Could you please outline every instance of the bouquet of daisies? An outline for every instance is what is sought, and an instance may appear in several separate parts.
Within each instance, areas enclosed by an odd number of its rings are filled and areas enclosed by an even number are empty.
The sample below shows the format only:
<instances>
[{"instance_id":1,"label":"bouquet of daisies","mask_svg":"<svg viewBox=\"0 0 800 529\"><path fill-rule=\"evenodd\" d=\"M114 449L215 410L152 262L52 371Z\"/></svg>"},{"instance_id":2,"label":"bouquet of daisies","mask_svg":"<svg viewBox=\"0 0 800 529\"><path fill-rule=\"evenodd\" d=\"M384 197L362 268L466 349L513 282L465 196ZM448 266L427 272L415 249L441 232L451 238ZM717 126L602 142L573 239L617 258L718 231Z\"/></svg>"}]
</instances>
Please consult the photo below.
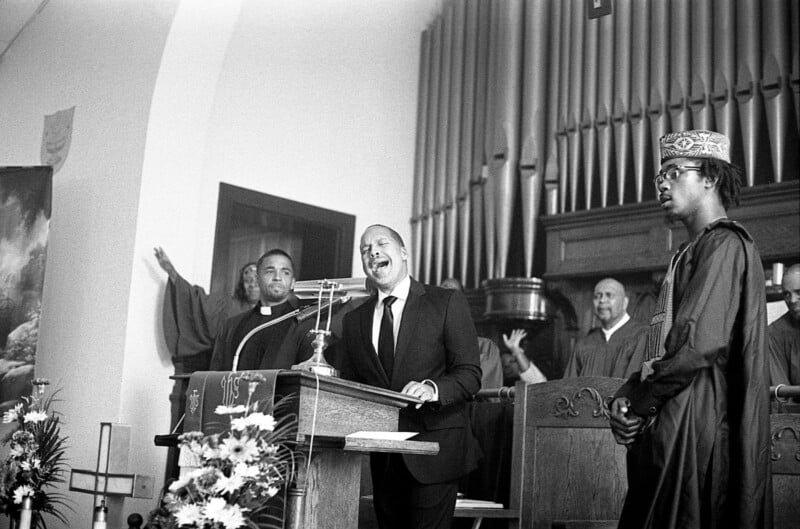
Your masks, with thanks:
<instances>
[{"instance_id":1,"label":"bouquet of daisies","mask_svg":"<svg viewBox=\"0 0 800 529\"><path fill-rule=\"evenodd\" d=\"M69 508L64 495L48 489L62 482L67 468L65 454L67 438L61 434L59 416L49 410L56 392L47 397L43 396L45 388L49 383L47 379L38 378L33 380L34 391L30 396L22 397L15 406L3 414L3 423L14 423L17 427L2 440L2 444L8 446L8 455L0 464L0 512L14 519L18 519L24 498L31 498L32 510L39 514L33 518L33 527L45 526L40 514L50 514L67 524L62 508Z\"/></svg>"},{"instance_id":2,"label":"bouquet of daisies","mask_svg":"<svg viewBox=\"0 0 800 529\"><path fill-rule=\"evenodd\" d=\"M249 399L246 405L216 407L215 413L225 418L230 426L221 433L206 435L200 432L183 433L179 438L180 446L189 451L198 464L197 468L171 484L163 498L158 523L162 527L188 527L202 529L228 529L266 527L282 527L282 496L278 493L292 480L299 455L295 451L296 418L288 415L278 423L271 415L256 411L257 405L251 406ZM254 373L248 373L252 393L261 375ZM276 409L285 406L286 400L276 404Z\"/></svg>"}]
</instances>

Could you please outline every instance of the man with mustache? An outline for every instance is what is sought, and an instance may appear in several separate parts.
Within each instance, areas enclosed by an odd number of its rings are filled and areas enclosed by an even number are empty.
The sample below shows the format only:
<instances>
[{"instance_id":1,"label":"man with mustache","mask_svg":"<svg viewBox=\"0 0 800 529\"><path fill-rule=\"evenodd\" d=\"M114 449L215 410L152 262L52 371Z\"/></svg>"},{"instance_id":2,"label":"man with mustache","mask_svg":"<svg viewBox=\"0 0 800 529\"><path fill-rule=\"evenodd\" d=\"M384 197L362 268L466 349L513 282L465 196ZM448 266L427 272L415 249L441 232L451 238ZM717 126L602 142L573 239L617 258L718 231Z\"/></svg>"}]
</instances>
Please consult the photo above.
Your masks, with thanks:
<instances>
[{"instance_id":1,"label":"man with mustache","mask_svg":"<svg viewBox=\"0 0 800 529\"><path fill-rule=\"evenodd\" d=\"M619 529L772 528L769 434L769 374L766 335L766 296L762 262L752 238L742 226L727 218L727 207L738 202L741 171L730 163L730 142L726 136L712 131L696 130L669 133L660 139L661 169L655 178L660 206L669 218L681 221L689 238L671 258L648 333L645 355L640 371L633 374L611 402L611 428L617 442L627 446L628 491L619 523Z\"/></svg>"},{"instance_id":2,"label":"man with mustache","mask_svg":"<svg viewBox=\"0 0 800 529\"><path fill-rule=\"evenodd\" d=\"M345 316L343 334L336 362L343 378L404 393L419 398L423 403L400 411L399 430L419 432L414 440L439 442L438 455L422 455L373 453L370 460L376 514L381 529L448 529L452 523L459 478L475 468L479 449L471 432L466 401L480 388L481 374L476 332L466 299L460 291L421 284L409 276L406 247L397 231L382 225L372 225L366 229L359 242L363 270L379 290L370 299Z\"/></svg>"},{"instance_id":3,"label":"man with mustache","mask_svg":"<svg viewBox=\"0 0 800 529\"><path fill-rule=\"evenodd\" d=\"M605 278L597 283L594 289L593 304L594 314L600 323L600 327L591 329L587 335L579 338L564 374L564 378L583 376L627 377L640 366L630 366L635 351L642 346L642 340L646 326L632 319L627 311L629 300L622 283L612 278Z\"/></svg>"},{"instance_id":4,"label":"man with mustache","mask_svg":"<svg viewBox=\"0 0 800 529\"><path fill-rule=\"evenodd\" d=\"M793 385L800 385L800 265L796 264L786 270L781 283L784 300L789 311L771 324L768 329L769 337L771 384L776 385L780 384Z\"/></svg>"}]
</instances>

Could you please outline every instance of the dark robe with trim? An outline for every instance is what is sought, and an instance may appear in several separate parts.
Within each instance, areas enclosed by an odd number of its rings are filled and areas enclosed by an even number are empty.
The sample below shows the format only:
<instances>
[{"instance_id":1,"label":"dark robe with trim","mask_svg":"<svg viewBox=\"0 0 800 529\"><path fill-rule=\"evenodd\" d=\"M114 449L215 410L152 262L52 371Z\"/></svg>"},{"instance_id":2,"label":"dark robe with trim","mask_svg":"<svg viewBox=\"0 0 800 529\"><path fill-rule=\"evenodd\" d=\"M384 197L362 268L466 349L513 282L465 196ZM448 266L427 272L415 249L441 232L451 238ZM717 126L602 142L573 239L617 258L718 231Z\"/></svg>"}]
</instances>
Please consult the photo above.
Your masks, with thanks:
<instances>
[{"instance_id":1,"label":"dark robe with trim","mask_svg":"<svg viewBox=\"0 0 800 529\"><path fill-rule=\"evenodd\" d=\"M643 381L636 372L617 394L629 397L633 413L654 421L630 447L627 455L628 491L619 525L620 529L755 529L772 527L769 446L769 376L766 328L765 283L760 257L750 235L737 223L724 219L708 225L676 266L673 300L674 322L665 342L666 355L652 364L654 373Z\"/></svg>"},{"instance_id":2,"label":"dark robe with trim","mask_svg":"<svg viewBox=\"0 0 800 529\"><path fill-rule=\"evenodd\" d=\"M162 323L164 337L176 368L176 373L189 373L208 369L215 338L226 319L250 309L249 304L239 302L231 296L213 293L208 294L200 287L192 285L178 274L177 279L168 281L162 309Z\"/></svg>"},{"instance_id":3,"label":"dark robe with trim","mask_svg":"<svg viewBox=\"0 0 800 529\"><path fill-rule=\"evenodd\" d=\"M601 328L592 328L586 336L579 339L564 373L564 378L570 378L582 376L599 376L621 378L626 378L639 369L641 363L642 353L645 342L647 326L631 318L611 335L607 342ZM630 364L634 357L639 364Z\"/></svg>"}]
</instances>

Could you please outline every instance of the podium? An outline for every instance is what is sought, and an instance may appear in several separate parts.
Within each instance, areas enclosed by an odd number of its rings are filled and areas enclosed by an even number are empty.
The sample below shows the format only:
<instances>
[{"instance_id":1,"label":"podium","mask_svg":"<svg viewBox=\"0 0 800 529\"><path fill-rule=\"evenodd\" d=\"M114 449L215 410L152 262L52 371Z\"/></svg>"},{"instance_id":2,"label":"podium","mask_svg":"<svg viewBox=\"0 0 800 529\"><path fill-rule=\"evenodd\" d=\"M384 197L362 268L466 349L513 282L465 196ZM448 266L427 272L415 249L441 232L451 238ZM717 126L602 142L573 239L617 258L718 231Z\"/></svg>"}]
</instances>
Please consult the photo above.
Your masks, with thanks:
<instances>
[{"instance_id":1,"label":"podium","mask_svg":"<svg viewBox=\"0 0 800 529\"><path fill-rule=\"evenodd\" d=\"M293 395L289 405L281 410L281 415L287 413L296 415L298 421L296 439L301 450L310 455L310 464L299 469L296 481L304 493L298 498L297 491L289 491L289 503L285 527L309 529L352 529L358 526L358 512L360 489L361 458L365 452L385 452L427 454L438 454L438 443L407 440L361 437L351 440L347 436L356 432L397 432L400 409L420 402L416 398L389 390L332 377L322 376L306 371L282 370L277 375L275 387L275 402L286 396ZM171 377L188 385L189 375Z\"/></svg>"},{"instance_id":2,"label":"podium","mask_svg":"<svg viewBox=\"0 0 800 529\"><path fill-rule=\"evenodd\" d=\"M438 443L405 440L367 439L349 440L345 436L360 431L397 432L399 411L409 405L418 403L417 399L393 391L302 371L283 371L278 376L276 387L276 400L283 395L294 394L299 396L291 403L298 418L298 442L308 449L313 434L313 445L311 449L311 462L307 475L301 471L298 481L305 483L306 495L301 513L289 513L290 517L301 514L301 522L294 527L311 529L351 529L358 526L358 507L360 491L361 453L374 451L438 454ZM316 425L314 425L314 409L316 405Z\"/></svg>"}]
</instances>

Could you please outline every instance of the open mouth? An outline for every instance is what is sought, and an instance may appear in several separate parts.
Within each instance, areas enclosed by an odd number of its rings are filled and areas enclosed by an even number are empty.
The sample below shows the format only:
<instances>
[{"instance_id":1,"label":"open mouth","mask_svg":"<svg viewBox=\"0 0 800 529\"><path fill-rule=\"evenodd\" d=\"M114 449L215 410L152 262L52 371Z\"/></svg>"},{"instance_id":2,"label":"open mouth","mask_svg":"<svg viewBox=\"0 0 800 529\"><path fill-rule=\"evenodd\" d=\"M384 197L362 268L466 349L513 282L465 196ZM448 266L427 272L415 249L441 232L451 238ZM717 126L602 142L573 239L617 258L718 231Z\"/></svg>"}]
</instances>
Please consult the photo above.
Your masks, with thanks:
<instances>
[{"instance_id":1,"label":"open mouth","mask_svg":"<svg viewBox=\"0 0 800 529\"><path fill-rule=\"evenodd\" d=\"M389 266L389 261L387 260L382 260L378 261L373 261L371 264L371 268L374 272L378 272L384 269Z\"/></svg>"}]
</instances>

